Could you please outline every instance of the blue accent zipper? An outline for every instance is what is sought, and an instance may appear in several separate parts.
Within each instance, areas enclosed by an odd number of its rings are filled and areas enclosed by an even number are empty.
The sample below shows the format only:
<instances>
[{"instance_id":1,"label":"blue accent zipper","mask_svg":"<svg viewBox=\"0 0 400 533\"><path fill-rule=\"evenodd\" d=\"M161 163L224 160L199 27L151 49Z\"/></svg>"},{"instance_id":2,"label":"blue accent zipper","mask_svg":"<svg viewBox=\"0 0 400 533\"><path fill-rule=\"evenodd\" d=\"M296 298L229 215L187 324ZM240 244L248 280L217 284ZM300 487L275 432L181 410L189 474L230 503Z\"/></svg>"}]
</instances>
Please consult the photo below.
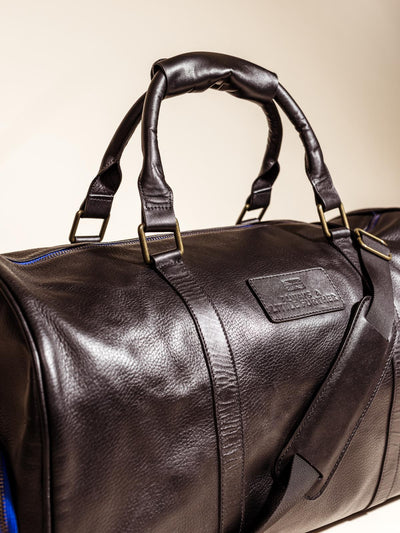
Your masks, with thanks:
<instances>
[{"instance_id":1,"label":"blue accent zipper","mask_svg":"<svg viewBox=\"0 0 400 533\"><path fill-rule=\"evenodd\" d=\"M365 230L367 232L372 232L376 226L381 216L381 213L377 213L374 211L371 213L373 216L370 220Z\"/></svg>"},{"instance_id":2,"label":"blue accent zipper","mask_svg":"<svg viewBox=\"0 0 400 533\"><path fill-rule=\"evenodd\" d=\"M15 511L13 506L10 486L5 457L0 450L0 533L18 533L18 529Z\"/></svg>"},{"instance_id":3,"label":"blue accent zipper","mask_svg":"<svg viewBox=\"0 0 400 533\"><path fill-rule=\"evenodd\" d=\"M101 243L102 242L94 243L84 243L58 249L41 255L26 261L7 258L11 262L22 266L34 264L41 261L57 257L78 250L97 247L101 247L118 245L126 245L139 243L139 238L117 241ZM197 230L182 232L182 236L194 235L208 233L215 233L235 229L239 229L248 228L254 224L250 224L246 225L231 226L219 228L214 228L206 230ZM151 236L146 239L150 242L171 238L174 238L169 234L162 234L160 235Z\"/></svg>"},{"instance_id":4,"label":"blue accent zipper","mask_svg":"<svg viewBox=\"0 0 400 533\"><path fill-rule=\"evenodd\" d=\"M44 260L54 258L78 250L97 247L120 245L137 244L140 240L136 238L134 239L124 240L108 242L84 243L61 248L41 255L26 261L7 258L10 262L23 266L26 265L31 265ZM259 224L261 223L249 223L251 224L246 224L213 228L202 230L197 230L182 232L182 236L188 236L201 234L214 233L238 229L248 228ZM375 227L380 218L381 213L372 210L367 213L373 216L368 223L366 231L372 231ZM172 238L170 234L161 234L148 237L147 241L151 242L154 241ZM363 210L348 212L348 216L352 214L360 214L364 212ZM267 222L263 222L260 224L269 224L274 221L268 221ZM381 212L396 210L398 209L388 209L383 211Z\"/></svg>"}]
</instances>

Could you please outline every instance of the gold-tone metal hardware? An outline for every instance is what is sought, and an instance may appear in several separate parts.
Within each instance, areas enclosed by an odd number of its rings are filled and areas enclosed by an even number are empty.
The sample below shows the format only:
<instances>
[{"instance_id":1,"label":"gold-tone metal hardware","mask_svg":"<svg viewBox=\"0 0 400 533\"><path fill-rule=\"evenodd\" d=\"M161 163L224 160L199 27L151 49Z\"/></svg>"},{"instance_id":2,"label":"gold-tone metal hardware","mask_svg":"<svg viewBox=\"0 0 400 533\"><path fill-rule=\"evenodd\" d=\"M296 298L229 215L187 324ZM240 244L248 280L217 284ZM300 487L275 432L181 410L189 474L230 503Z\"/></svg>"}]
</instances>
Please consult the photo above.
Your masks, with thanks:
<instances>
[{"instance_id":1,"label":"gold-tone metal hardware","mask_svg":"<svg viewBox=\"0 0 400 533\"><path fill-rule=\"evenodd\" d=\"M249 204L246 203L242 209L236 222L236 225L238 225L242 223L244 215L245 215L249 208Z\"/></svg>"},{"instance_id":2,"label":"gold-tone metal hardware","mask_svg":"<svg viewBox=\"0 0 400 533\"><path fill-rule=\"evenodd\" d=\"M238 218L236 222L236 226L237 225L241 224L246 213L247 212L249 211L250 205L249 203L246 203L240 213ZM258 217L257 217L259 222L261 221L267 209L267 207L263 207L265 208L262 208Z\"/></svg>"},{"instance_id":3,"label":"gold-tone metal hardware","mask_svg":"<svg viewBox=\"0 0 400 533\"><path fill-rule=\"evenodd\" d=\"M324 233L327 238L331 238L332 234L328 226L322 204L317 204L317 208L322 227ZM345 227L350 230L350 226L348 220L343 204L341 203L339 207L339 209L343 225Z\"/></svg>"},{"instance_id":4,"label":"gold-tone metal hardware","mask_svg":"<svg viewBox=\"0 0 400 533\"><path fill-rule=\"evenodd\" d=\"M383 240L372 234L360 228L355 228L354 232L361 247L366 250L375 255L385 260L389 261L393 258L391 253L385 254L367 245L363 240L363 236L366 236L379 243L387 247L387 243Z\"/></svg>"},{"instance_id":5,"label":"gold-tone metal hardware","mask_svg":"<svg viewBox=\"0 0 400 533\"><path fill-rule=\"evenodd\" d=\"M146 229L144 223L139 225L138 230L139 239L141 246L143 258L146 264L151 264L151 256L149 251L148 244L146 236ZM176 246L182 256L184 252L184 248L179 225L177 218L176 223L174 232L173 232L175 240Z\"/></svg>"},{"instance_id":6,"label":"gold-tone metal hardware","mask_svg":"<svg viewBox=\"0 0 400 533\"><path fill-rule=\"evenodd\" d=\"M79 210L76 214L72 225L69 237L70 242L72 243L88 241L93 242L101 242L104 237L110 217L110 215L103 219L102 226L101 226L99 234L94 236L75 236L81 219L84 212L83 210ZM92 217L85 217L88 218L94 218Z\"/></svg>"}]
</instances>

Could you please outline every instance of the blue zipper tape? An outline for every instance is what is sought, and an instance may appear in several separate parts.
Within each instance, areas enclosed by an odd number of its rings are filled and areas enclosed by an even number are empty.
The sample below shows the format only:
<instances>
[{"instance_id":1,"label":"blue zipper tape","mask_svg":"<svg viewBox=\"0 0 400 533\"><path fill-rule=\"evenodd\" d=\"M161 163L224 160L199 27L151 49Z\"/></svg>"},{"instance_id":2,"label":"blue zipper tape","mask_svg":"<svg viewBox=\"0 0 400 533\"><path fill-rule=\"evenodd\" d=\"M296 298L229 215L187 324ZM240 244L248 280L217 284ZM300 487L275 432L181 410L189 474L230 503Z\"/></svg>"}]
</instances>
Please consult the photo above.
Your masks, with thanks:
<instances>
[{"instance_id":1,"label":"blue zipper tape","mask_svg":"<svg viewBox=\"0 0 400 533\"><path fill-rule=\"evenodd\" d=\"M17 521L15 511L12 501L11 491L6 462L5 458L2 452L0 450L0 476L3 482L0 493L0 510L3 520L0 520L0 533L18 533Z\"/></svg>"},{"instance_id":2,"label":"blue zipper tape","mask_svg":"<svg viewBox=\"0 0 400 533\"><path fill-rule=\"evenodd\" d=\"M130 239L123 241L118 241L91 243L83 243L77 246L71 246L54 250L52 251L25 261L24 260L8 259L11 262L20 265L31 265L46 259L63 255L75 250L80 249L99 247L113 246L121 244L134 244L139 243L139 239L135 238L136 239ZM171 236L162 234L160 235L156 235L148 238L149 241L163 240ZM234 227L229 226L225 228L215 228L224 230L231 229L241 229L250 227L255 224L247 224L249 225L232 226ZM193 231L183 232L182 235L194 235L203 233L202 229ZM205 234L211 231L209 230L204 230Z\"/></svg>"}]
</instances>

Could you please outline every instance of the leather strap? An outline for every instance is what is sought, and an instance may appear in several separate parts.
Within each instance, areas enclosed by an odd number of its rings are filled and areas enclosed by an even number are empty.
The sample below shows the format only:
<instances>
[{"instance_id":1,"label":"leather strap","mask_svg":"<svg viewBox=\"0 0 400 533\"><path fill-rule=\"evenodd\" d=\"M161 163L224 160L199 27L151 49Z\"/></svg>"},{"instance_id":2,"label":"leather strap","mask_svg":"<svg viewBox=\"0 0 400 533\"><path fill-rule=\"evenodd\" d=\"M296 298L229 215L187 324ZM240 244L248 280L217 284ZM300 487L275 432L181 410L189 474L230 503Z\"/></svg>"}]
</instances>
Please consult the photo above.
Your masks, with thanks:
<instances>
[{"instance_id":1,"label":"leather strap","mask_svg":"<svg viewBox=\"0 0 400 533\"><path fill-rule=\"evenodd\" d=\"M273 510L265 526L274 524L287 511L304 497L315 500L323 493L336 470L377 393L392 359L394 345L394 323L395 317L393 291L390 270L390 263L361 248L360 256L362 266L368 278L372 294L363 298L359 305L346 334L336 361L317 393L299 425L278 459L275 466L276 487L272 497L276 500L276 492L280 493L285 472L290 471L289 480L279 503L272 506ZM367 237L365 243L387 255L386 247Z\"/></svg>"},{"instance_id":2,"label":"leather strap","mask_svg":"<svg viewBox=\"0 0 400 533\"><path fill-rule=\"evenodd\" d=\"M110 215L113 199L119 188L122 178L122 174L120 166L120 160L125 148L141 120L145 95L144 93L127 113L115 133L103 157L98 173L91 183L85 199L80 208L83 212L82 218L106 218ZM274 102L268 101L260 104L268 123L268 140L266 149L259 174L252 185L251 192L246 201L249 210L267 208L270 202L272 187L279 173L280 168L278 161L282 139L282 125L279 113ZM221 89L217 85L214 89ZM152 76L154 71L153 65Z\"/></svg>"},{"instance_id":3,"label":"leather strap","mask_svg":"<svg viewBox=\"0 0 400 533\"><path fill-rule=\"evenodd\" d=\"M322 385L293 436L278 460L275 473L280 476L293 454L298 454L308 461L321 475L320 482L314 485L310 499L317 498L323 491L336 470L355 432L365 414L365 408L376 394L376 387L380 380L384 369L388 361L389 341L379 333L367 319L370 298L366 297L360 305L335 364Z\"/></svg>"},{"instance_id":4,"label":"leather strap","mask_svg":"<svg viewBox=\"0 0 400 533\"><path fill-rule=\"evenodd\" d=\"M120 166L120 160L125 148L140 122L145 98L144 93L135 103L128 112L118 127L103 157L98 174L92 181L90 185L86 196L80 208L83 211L82 218L99 218L106 219L110 214L113 200L122 180L122 174Z\"/></svg>"},{"instance_id":5,"label":"leather strap","mask_svg":"<svg viewBox=\"0 0 400 533\"><path fill-rule=\"evenodd\" d=\"M210 377L213 397L220 470L219 503L219 533L241 532L244 509L244 448L241 406L238 379L235 364L226 331L217 310L209 297L189 269L183 262L179 252L171 252L154 256L154 268L172 287L183 300L195 324L202 346Z\"/></svg>"},{"instance_id":6,"label":"leather strap","mask_svg":"<svg viewBox=\"0 0 400 533\"><path fill-rule=\"evenodd\" d=\"M286 487L281 496L277 496L273 493L273 500L275 501L270 503L270 508L272 511L267 521L263 523L263 527L270 527L274 524L302 499L302 498L313 486L320 477L319 472L299 455L295 454L291 460L289 467L289 478Z\"/></svg>"},{"instance_id":7,"label":"leather strap","mask_svg":"<svg viewBox=\"0 0 400 533\"><path fill-rule=\"evenodd\" d=\"M306 174L313 188L316 202L321 204L325 212L339 207L341 203L340 198L334 186L328 169L324 161L323 155L319 143L311 126L301 109L291 96L281 84L279 84L275 96L275 100L288 117L298 132L301 140L305 149L305 156Z\"/></svg>"},{"instance_id":8,"label":"leather strap","mask_svg":"<svg viewBox=\"0 0 400 533\"><path fill-rule=\"evenodd\" d=\"M364 275L361 269L359 255L355 237L353 241L353 235L351 230L345 227L331 227L331 243L363 278Z\"/></svg>"}]
</instances>

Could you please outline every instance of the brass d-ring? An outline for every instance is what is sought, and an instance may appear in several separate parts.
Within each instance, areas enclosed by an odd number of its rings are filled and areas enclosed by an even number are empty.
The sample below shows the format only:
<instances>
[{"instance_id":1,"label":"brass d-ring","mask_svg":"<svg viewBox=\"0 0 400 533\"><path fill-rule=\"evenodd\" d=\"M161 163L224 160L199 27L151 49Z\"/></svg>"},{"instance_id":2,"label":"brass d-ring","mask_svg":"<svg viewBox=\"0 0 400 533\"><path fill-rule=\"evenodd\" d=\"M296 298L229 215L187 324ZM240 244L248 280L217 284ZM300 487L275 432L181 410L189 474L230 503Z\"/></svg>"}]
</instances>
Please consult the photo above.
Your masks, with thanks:
<instances>
[{"instance_id":1,"label":"brass d-ring","mask_svg":"<svg viewBox=\"0 0 400 533\"><path fill-rule=\"evenodd\" d=\"M317 204L317 208L322 227L324 233L327 238L331 238L332 234L330 230L329 229L328 224L326 220L325 213L322 204ZM350 230L350 226L348 220L343 204L342 203L339 205L339 209L343 225L345 227Z\"/></svg>"},{"instance_id":2,"label":"brass d-ring","mask_svg":"<svg viewBox=\"0 0 400 533\"><path fill-rule=\"evenodd\" d=\"M94 218L92 217L82 217L84 210L79 210L76 214L72 225L69 237L70 243L83 242L87 241L90 242L101 242L104 237L107 227L109 221L110 215L102 219L103 221L98 235L90 236L76 236L76 234L81 218Z\"/></svg>"},{"instance_id":3,"label":"brass d-ring","mask_svg":"<svg viewBox=\"0 0 400 533\"><path fill-rule=\"evenodd\" d=\"M138 230L139 239L141 246L143 258L146 264L151 264L151 256L149 251L147 238L146 235L146 228L144 223L139 225ZM178 249L182 256L184 252L184 248L179 225L177 218L175 228L173 233L174 235L177 251Z\"/></svg>"}]
</instances>

